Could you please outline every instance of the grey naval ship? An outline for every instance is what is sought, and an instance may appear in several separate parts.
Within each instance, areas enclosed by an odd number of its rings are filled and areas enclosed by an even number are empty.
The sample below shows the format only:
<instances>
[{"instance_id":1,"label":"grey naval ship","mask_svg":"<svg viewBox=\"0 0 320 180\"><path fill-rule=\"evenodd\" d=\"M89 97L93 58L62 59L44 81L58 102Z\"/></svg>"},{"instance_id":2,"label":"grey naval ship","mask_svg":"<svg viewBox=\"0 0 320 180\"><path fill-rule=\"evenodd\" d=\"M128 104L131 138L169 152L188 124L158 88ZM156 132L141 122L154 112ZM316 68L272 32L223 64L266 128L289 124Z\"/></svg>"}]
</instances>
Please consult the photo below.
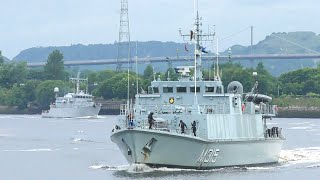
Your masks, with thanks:
<instances>
[{"instance_id":1,"label":"grey naval ship","mask_svg":"<svg viewBox=\"0 0 320 180\"><path fill-rule=\"evenodd\" d=\"M236 81L230 83L225 90L220 77L218 59L216 65L214 79L206 81L202 75L201 47L202 39L211 34L203 34L200 28L200 18L196 9L194 29L190 34L181 36L188 36L194 43L194 54L195 58L194 75L190 75L190 66L176 68L177 72L181 75L178 81L164 80L159 79L152 81L146 92L136 93L134 102L121 105L118 121L111 133L111 140L118 146L122 153L130 164L144 164L154 167L165 167L199 169L208 169L231 166L247 166L276 163L278 162L282 145L285 139L281 133L281 128L267 126L267 121L277 115L277 106L271 104L272 97L258 93L258 81L249 93L243 93L243 87L241 83Z\"/></svg>"},{"instance_id":2,"label":"grey naval ship","mask_svg":"<svg viewBox=\"0 0 320 180\"><path fill-rule=\"evenodd\" d=\"M83 91L84 90L80 90L80 82L86 82L89 80L87 79L82 79L80 78L80 74L79 72L76 78L70 78L71 81L76 84L75 93L68 93L66 94L62 97L58 97L57 95L59 91L58 87L54 88L54 92L56 93L56 98L55 102L50 105L50 109L42 112L42 117L49 118L67 118L90 117L97 117L98 114L101 108L101 104L98 104L93 101L93 96L87 93L87 90Z\"/></svg>"}]
</instances>

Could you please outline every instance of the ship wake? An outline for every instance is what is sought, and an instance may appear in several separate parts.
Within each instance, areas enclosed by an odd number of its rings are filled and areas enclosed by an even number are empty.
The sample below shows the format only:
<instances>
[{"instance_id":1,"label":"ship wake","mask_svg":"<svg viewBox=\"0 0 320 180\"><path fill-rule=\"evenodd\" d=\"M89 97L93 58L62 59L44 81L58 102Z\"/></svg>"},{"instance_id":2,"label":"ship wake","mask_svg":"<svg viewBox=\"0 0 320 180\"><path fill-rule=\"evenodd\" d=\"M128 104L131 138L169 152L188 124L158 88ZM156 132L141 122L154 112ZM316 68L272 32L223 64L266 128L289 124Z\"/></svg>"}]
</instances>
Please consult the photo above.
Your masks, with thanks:
<instances>
[{"instance_id":1,"label":"ship wake","mask_svg":"<svg viewBox=\"0 0 320 180\"><path fill-rule=\"evenodd\" d=\"M163 172L173 172L171 173L178 172L186 172L184 173L191 172L215 172L225 170L231 171L238 170L250 170L251 168L246 168L240 167L242 168L237 167L219 168L208 170L187 169L173 168L162 167L160 168L154 168L144 164L121 165L119 166L112 166L100 164L101 165L93 165L88 168L93 169L97 169L113 171L120 172L124 172L130 174L150 173ZM254 168L251 169L253 170L257 170Z\"/></svg>"},{"instance_id":2,"label":"ship wake","mask_svg":"<svg viewBox=\"0 0 320 180\"><path fill-rule=\"evenodd\" d=\"M122 165L116 166L101 164L96 164L98 165L93 165L88 168L92 169L96 169L94 170L99 169L103 170L116 171L122 171L126 170L131 166L129 165Z\"/></svg>"},{"instance_id":3,"label":"ship wake","mask_svg":"<svg viewBox=\"0 0 320 180\"><path fill-rule=\"evenodd\" d=\"M72 138L72 142L75 143L88 142L96 142L94 141L89 139L81 138Z\"/></svg>"},{"instance_id":4,"label":"ship wake","mask_svg":"<svg viewBox=\"0 0 320 180\"><path fill-rule=\"evenodd\" d=\"M308 147L306 148L299 148L287 150L282 150L280 154L279 164L267 166L240 167L231 167L219 168L208 170L185 169L175 168L168 168L164 167L160 168L153 168L143 164L122 165L118 166L111 166L102 164L98 165L93 165L88 168L92 169L99 169L119 172L119 175L124 173L135 174L145 173L166 172L182 172L186 173L199 172L223 172L246 171L261 171L272 170L280 168L284 168L290 166L297 165L297 166L301 165L307 168L320 168L320 147Z\"/></svg>"},{"instance_id":5,"label":"ship wake","mask_svg":"<svg viewBox=\"0 0 320 180\"><path fill-rule=\"evenodd\" d=\"M316 167L320 167L320 147L309 147L305 148L299 148L288 150L282 150L280 154L280 158L279 162L285 166L291 165L306 164L308 168L309 167L315 168Z\"/></svg>"}]
</instances>

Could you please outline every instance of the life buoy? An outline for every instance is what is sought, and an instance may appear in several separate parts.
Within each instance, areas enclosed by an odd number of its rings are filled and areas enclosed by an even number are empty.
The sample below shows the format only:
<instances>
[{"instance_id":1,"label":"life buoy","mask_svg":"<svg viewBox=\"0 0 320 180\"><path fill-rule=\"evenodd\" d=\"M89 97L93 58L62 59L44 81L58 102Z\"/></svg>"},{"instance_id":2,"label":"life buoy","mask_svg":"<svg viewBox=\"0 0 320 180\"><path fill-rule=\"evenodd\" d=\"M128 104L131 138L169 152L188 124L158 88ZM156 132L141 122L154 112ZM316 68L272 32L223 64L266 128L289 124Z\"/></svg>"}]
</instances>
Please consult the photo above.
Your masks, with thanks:
<instances>
[{"instance_id":1,"label":"life buoy","mask_svg":"<svg viewBox=\"0 0 320 180\"><path fill-rule=\"evenodd\" d=\"M242 104L241 108L242 110L242 112L244 112L246 107L245 104Z\"/></svg>"}]
</instances>

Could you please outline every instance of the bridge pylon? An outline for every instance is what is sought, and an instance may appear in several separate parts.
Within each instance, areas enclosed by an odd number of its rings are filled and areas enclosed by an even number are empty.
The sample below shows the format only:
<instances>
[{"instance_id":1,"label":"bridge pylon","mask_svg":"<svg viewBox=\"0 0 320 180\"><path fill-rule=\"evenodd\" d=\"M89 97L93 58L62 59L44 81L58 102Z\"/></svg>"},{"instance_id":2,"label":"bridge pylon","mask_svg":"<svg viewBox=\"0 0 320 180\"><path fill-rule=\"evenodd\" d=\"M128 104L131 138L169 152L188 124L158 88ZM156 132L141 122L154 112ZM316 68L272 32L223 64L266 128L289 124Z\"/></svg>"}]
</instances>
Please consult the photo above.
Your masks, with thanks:
<instances>
[{"instance_id":1,"label":"bridge pylon","mask_svg":"<svg viewBox=\"0 0 320 180\"><path fill-rule=\"evenodd\" d=\"M121 0L121 5L120 20L119 37L118 46L117 63L116 70L119 71L122 69L122 63L119 62L120 60L127 59L128 63L128 68L132 69L131 56L130 37L129 19L128 8L128 0Z\"/></svg>"}]
</instances>

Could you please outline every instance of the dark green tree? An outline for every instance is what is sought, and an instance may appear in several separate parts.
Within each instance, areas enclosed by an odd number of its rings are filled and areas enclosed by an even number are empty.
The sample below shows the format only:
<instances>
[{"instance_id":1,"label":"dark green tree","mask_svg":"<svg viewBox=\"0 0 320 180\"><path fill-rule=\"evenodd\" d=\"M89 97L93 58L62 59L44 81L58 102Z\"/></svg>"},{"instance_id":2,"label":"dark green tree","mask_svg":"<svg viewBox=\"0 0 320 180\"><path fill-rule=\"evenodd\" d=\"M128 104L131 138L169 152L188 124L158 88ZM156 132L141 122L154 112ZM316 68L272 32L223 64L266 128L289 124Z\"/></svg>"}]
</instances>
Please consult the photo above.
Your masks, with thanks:
<instances>
[{"instance_id":1,"label":"dark green tree","mask_svg":"<svg viewBox=\"0 0 320 180\"><path fill-rule=\"evenodd\" d=\"M23 85L19 85L15 84L11 89L8 89L6 96L7 100L6 101L7 105L12 106L16 106L20 109L24 109L26 108L29 101L28 100L27 94L25 93L23 89Z\"/></svg>"},{"instance_id":2,"label":"dark green tree","mask_svg":"<svg viewBox=\"0 0 320 180\"><path fill-rule=\"evenodd\" d=\"M280 85L283 93L286 94L301 95L305 95L309 93L314 93L319 94L320 92L320 80L319 82L320 74L320 68L303 68L305 69L301 69L282 74L279 78Z\"/></svg>"},{"instance_id":3,"label":"dark green tree","mask_svg":"<svg viewBox=\"0 0 320 180\"><path fill-rule=\"evenodd\" d=\"M125 99L127 98L128 82L128 74L125 72L118 74L111 78L107 79L100 84L99 83L98 87L93 93L95 96L102 97L105 99L110 99L114 98L121 99ZM129 93L131 98L133 98L136 93L136 74L131 73L129 76L130 81L129 86ZM139 87L143 87L143 80L139 78Z\"/></svg>"},{"instance_id":4,"label":"dark green tree","mask_svg":"<svg viewBox=\"0 0 320 180\"><path fill-rule=\"evenodd\" d=\"M58 50L54 50L48 57L46 65L44 67L44 71L47 78L47 79L52 80L61 80L65 79L66 75L65 77L64 67L63 54Z\"/></svg>"},{"instance_id":5,"label":"dark green tree","mask_svg":"<svg viewBox=\"0 0 320 180\"><path fill-rule=\"evenodd\" d=\"M44 70L41 68L42 69L38 68L32 68L28 70L27 77L28 80L45 80L46 76L45 78Z\"/></svg>"},{"instance_id":6,"label":"dark green tree","mask_svg":"<svg viewBox=\"0 0 320 180\"><path fill-rule=\"evenodd\" d=\"M223 82L225 87L227 87L230 82L234 81L238 81L243 85L244 91L245 92L249 92L253 86L254 82L252 75L253 70L251 69L245 69L238 63L224 63L226 64L221 64L219 68L220 70L220 74L222 70L222 82ZM214 73L212 70L211 74L211 78L212 78Z\"/></svg>"},{"instance_id":7,"label":"dark green tree","mask_svg":"<svg viewBox=\"0 0 320 180\"><path fill-rule=\"evenodd\" d=\"M9 104L8 100L7 96L8 98L7 94L8 90L4 88L1 88L1 85L0 87L0 105L8 105Z\"/></svg>"},{"instance_id":8,"label":"dark green tree","mask_svg":"<svg viewBox=\"0 0 320 180\"><path fill-rule=\"evenodd\" d=\"M39 84L36 91L36 101L40 108L43 109L49 109L49 105L55 101L55 97L54 88L57 87L58 87L60 91L58 95L59 96L63 96L65 93L70 92L70 84L66 82L59 80L48 80Z\"/></svg>"},{"instance_id":9,"label":"dark green tree","mask_svg":"<svg viewBox=\"0 0 320 180\"><path fill-rule=\"evenodd\" d=\"M164 75L164 80L167 80L168 78L168 74L170 79L172 81L177 81L180 75L178 72L177 74L173 68L168 68L165 74Z\"/></svg>"},{"instance_id":10,"label":"dark green tree","mask_svg":"<svg viewBox=\"0 0 320 180\"><path fill-rule=\"evenodd\" d=\"M4 59L2 55L2 51L0 49L0 64L3 64L4 63Z\"/></svg>"},{"instance_id":11,"label":"dark green tree","mask_svg":"<svg viewBox=\"0 0 320 180\"><path fill-rule=\"evenodd\" d=\"M153 68L151 64L150 64L145 68L143 76L145 79L148 79L152 80L153 79L153 75L154 71L153 73Z\"/></svg>"},{"instance_id":12,"label":"dark green tree","mask_svg":"<svg viewBox=\"0 0 320 180\"><path fill-rule=\"evenodd\" d=\"M265 68L262 62L259 62L256 68L256 73L257 71L258 75L257 79L259 84L258 87L258 92L264 94L276 94L277 92L277 84L276 80Z\"/></svg>"},{"instance_id":13,"label":"dark green tree","mask_svg":"<svg viewBox=\"0 0 320 180\"><path fill-rule=\"evenodd\" d=\"M26 93L26 98L27 96L29 102L34 102L36 99L36 91L38 87L41 82L42 81L36 80L28 80L22 87L22 88L24 92L25 95Z\"/></svg>"},{"instance_id":14,"label":"dark green tree","mask_svg":"<svg viewBox=\"0 0 320 180\"><path fill-rule=\"evenodd\" d=\"M103 70L105 71L101 71L97 73L96 78L97 81L104 81L113 77L117 74L115 71L109 70Z\"/></svg>"},{"instance_id":15,"label":"dark green tree","mask_svg":"<svg viewBox=\"0 0 320 180\"><path fill-rule=\"evenodd\" d=\"M24 62L20 62L18 63L5 63L0 66L0 86L5 88L9 88L13 87L14 84L20 84L24 82L26 78L27 74L27 70L26 63Z\"/></svg>"}]
</instances>

